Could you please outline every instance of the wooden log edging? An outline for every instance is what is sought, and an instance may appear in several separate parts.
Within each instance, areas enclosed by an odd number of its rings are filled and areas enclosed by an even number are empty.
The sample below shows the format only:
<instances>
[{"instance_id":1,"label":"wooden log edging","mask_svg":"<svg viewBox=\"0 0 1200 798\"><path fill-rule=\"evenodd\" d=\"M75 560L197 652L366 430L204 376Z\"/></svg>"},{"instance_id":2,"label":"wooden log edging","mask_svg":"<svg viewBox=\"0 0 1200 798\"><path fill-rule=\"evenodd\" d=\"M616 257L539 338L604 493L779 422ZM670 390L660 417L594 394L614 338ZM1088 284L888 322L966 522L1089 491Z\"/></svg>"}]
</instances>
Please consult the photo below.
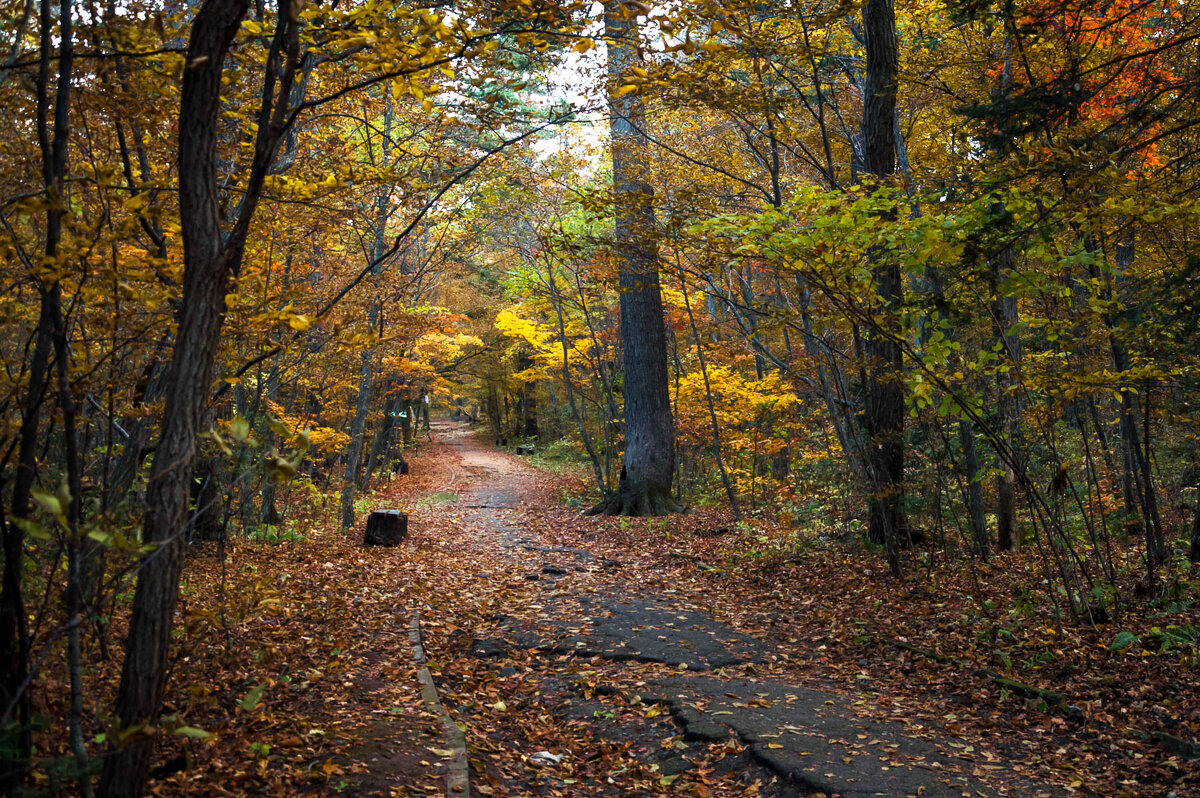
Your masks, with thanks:
<instances>
[{"instance_id":1,"label":"wooden log edging","mask_svg":"<svg viewBox=\"0 0 1200 798\"><path fill-rule=\"evenodd\" d=\"M414 610L410 619L409 636L414 662L417 667L422 700L426 708L440 718L448 742L447 749L453 753L444 761L447 767L446 782L446 798L469 798L469 770L465 734L453 720L440 701L433 679L426 662L421 635L419 612Z\"/></svg>"}]
</instances>

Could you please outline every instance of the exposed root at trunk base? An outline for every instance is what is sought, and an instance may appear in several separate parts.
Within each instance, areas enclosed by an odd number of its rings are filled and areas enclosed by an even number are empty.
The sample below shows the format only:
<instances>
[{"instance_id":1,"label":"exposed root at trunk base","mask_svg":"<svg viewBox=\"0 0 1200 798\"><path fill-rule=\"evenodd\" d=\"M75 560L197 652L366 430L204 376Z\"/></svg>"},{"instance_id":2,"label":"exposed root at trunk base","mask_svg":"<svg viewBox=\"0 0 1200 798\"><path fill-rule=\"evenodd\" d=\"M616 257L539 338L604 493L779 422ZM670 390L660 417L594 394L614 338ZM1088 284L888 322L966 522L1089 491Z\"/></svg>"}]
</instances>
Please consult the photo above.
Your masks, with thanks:
<instances>
[{"instance_id":1,"label":"exposed root at trunk base","mask_svg":"<svg viewBox=\"0 0 1200 798\"><path fill-rule=\"evenodd\" d=\"M608 496L585 513L590 517L595 515L640 517L659 516L685 512L686 508L674 501L669 491L649 489L636 490L631 488L626 484L622 484L616 492Z\"/></svg>"}]
</instances>

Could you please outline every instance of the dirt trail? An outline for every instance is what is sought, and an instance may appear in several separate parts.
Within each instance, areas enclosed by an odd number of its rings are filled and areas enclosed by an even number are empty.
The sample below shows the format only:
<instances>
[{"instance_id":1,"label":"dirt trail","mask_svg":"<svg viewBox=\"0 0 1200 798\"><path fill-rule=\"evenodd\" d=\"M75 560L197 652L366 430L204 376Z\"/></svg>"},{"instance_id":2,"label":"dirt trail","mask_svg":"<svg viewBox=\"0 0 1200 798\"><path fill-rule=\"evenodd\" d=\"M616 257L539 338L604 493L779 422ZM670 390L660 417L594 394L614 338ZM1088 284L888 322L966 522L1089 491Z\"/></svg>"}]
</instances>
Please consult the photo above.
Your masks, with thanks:
<instances>
[{"instance_id":1,"label":"dirt trail","mask_svg":"<svg viewBox=\"0 0 1200 798\"><path fill-rule=\"evenodd\" d=\"M463 425L435 421L432 448L416 466L446 471L445 486L413 510L414 528L448 522L452 532L414 540L434 550L437 583L421 616L443 703L468 735L474 793L488 795L621 795L666 792L702 795L1001 795L969 775L968 763L945 753L967 746L950 738L917 739L899 722L862 717L851 698L760 676L776 658L771 643L717 621L700 605L672 588L631 550L618 561L587 549L550 544L543 536L566 524L587 524L556 505L550 490L553 480L520 458L492 449ZM1027 783L1010 794L1052 794Z\"/></svg>"}]
</instances>

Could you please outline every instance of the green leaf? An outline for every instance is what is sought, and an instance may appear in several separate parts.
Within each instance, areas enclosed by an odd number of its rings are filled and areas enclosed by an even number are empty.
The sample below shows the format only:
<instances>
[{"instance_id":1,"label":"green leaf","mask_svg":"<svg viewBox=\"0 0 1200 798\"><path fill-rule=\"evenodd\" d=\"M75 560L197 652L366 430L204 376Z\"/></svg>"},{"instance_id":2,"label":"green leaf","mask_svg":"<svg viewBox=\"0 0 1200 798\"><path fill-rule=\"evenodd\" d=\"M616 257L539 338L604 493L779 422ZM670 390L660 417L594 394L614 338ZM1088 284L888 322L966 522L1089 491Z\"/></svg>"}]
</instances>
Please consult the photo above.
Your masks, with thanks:
<instances>
[{"instance_id":1,"label":"green leaf","mask_svg":"<svg viewBox=\"0 0 1200 798\"><path fill-rule=\"evenodd\" d=\"M59 498L55 495L32 489L31 494L34 501L49 513L57 517L64 515L64 508Z\"/></svg>"},{"instance_id":2,"label":"green leaf","mask_svg":"<svg viewBox=\"0 0 1200 798\"><path fill-rule=\"evenodd\" d=\"M240 442L244 442L248 439L250 428L249 422L240 415L235 415L230 424L230 431L234 439Z\"/></svg>"},{"instance_id":3,"label":"green leaf","mask_svg":"<svg viewBox=\"0 0 1200 798\"><path fill-rule=\"evenodd\" d=\"M1114 652L1124 652L1140 642L1140 638L1136 635L1128 631L1121 631L1114 639L1109 649Z\"/></svg>"},{"instance_id":4,"label":"green leaf","mask_svg":"<svg viewBox=\"0 0 1200 798\"><path fill-rule=\"evenodd\" d=\"M22 530L28 537L41 540L49 540L52 536L44 527L32 519L20 518L13 518L12 523Z\"/></svg>"},{"instance_id":5,"label":"green leaf","mask_svg":"<svg viewBox=\"0 0 1200 798\"><path fill-rule=\"evenodd\" d=\"M195 739L213 739L216 735L197 727L189 726L182 726L174 729L174 734Z\"/></svg>"},{"instance_id":6,"label":"green leaf","mask_svg":"<svg viewBox=\"0 0 1200 798\"><path fill-rule=\"evenodd\" d=\"M271 431L276 435L284 439L291 437L291 430L280 420L272 416L268 416L268 425Z\"/></svg>"},{"instance_id":7,"label":"green leaf","mask_svg":"<svg viewBox=\"0 0 1200 798\"><path fill-rule=\"evenodd\" d=\"M238 706L245 712L250 712L258 705L262 698L266 687L266 683L260 683L251 689L245 697L238 702Z\"/></svg>"}]
</instances>

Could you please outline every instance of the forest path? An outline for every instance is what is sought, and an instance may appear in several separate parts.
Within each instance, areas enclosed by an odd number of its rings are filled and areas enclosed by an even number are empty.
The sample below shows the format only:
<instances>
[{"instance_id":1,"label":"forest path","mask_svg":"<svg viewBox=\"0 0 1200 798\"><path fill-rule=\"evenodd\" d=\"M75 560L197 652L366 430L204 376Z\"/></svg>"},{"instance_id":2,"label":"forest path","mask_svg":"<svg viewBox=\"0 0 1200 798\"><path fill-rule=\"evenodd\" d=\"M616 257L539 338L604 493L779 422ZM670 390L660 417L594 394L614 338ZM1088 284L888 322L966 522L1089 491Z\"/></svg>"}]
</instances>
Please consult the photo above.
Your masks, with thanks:
<instances>
[{"instance_id":1,"label":"forest path","mask_svg":"<svg viewBox=\"0 0 1200 798\"><path fill-rule=\"evenodd\" d=\"M413 468L444 470L443 490L416 499L412 511L413 547L430 550L437 567L425 573L428 600L421 612L426 648L443 703L468 737L474 793L488 795L636 795L668 792L693 795L1002 795L968 774L974 765L946 752L972 748L917 724L915 733L899 721L874 717L853 695L814 689L774 678L772 642L715 620L693 591L677 591L661 565L631 549L616 557L552 542L566 525L588 526L553 496L556 479L522 459L490 447L463 424L434 421L431 448ZM1051 793L1025 786L1014 794Z\"/></svg>"}]
</instances>

